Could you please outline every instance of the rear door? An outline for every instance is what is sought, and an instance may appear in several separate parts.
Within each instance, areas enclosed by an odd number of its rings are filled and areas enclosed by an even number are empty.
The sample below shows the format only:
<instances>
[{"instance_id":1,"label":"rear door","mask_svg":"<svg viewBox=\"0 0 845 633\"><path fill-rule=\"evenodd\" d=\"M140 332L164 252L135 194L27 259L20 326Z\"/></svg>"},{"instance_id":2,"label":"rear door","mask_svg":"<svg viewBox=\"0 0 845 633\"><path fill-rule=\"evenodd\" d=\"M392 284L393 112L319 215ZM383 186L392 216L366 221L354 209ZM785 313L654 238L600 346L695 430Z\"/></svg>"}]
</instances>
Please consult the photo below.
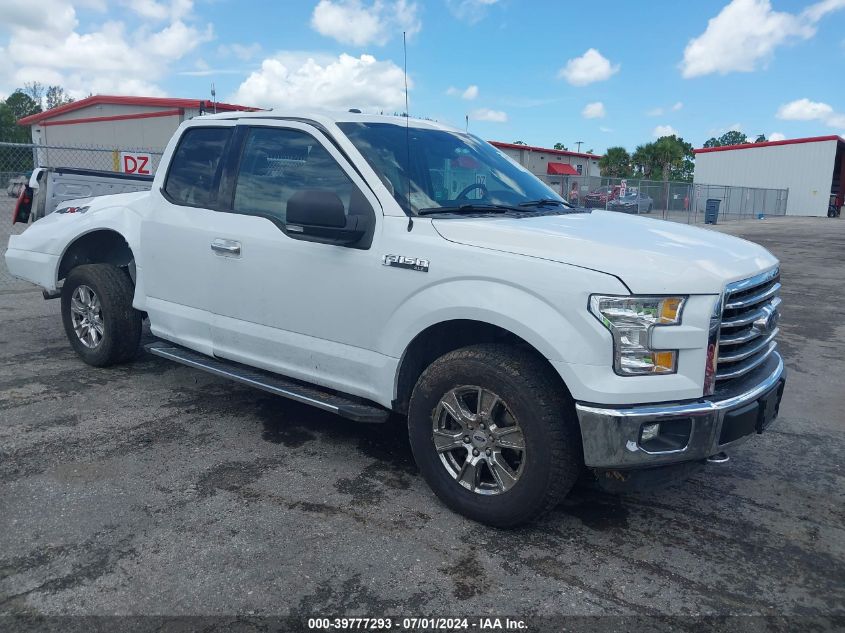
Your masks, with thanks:
<instances>
[{"instance_id":1,"label":"rear door","mask_svg":"<svg viewBox=\"0 0 845 633\"><path fill-rule=\"evenodd\" d=\"M225 157L233 141L235 121L209 121L185 129L168 163L168 170L161 188L153 190L151 207L141 226L139 273L154 334L207 354L213 353L211 326L212 297L214 290L214 255L210 246L215 236L213 227L220 208L219 190Z\"/></svg>"}]
</instances>

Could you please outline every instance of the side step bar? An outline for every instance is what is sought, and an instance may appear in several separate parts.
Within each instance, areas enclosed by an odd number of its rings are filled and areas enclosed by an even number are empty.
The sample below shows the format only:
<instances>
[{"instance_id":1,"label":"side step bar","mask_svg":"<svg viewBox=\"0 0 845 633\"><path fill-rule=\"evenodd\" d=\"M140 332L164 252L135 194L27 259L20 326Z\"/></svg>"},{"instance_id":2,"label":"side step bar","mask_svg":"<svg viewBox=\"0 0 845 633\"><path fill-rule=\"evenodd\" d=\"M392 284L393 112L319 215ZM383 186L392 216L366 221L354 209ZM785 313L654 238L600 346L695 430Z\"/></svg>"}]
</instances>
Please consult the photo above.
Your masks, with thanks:
<instances>
[{"instance_id":1,"label":"side step bar","mask_svg":"<svg viewBox=\"0 0 845 633\"><path fill-rule=\"evenodd\" d=\"M269 372L232 362L210 357L170 343L160 341L144 346L147 351L157 356L164 358L280 396L321 409L358 422L371 423L382 423L387 421L390 411L377 405L332 391L313 386Z\"/></svg>"}]
</instances>

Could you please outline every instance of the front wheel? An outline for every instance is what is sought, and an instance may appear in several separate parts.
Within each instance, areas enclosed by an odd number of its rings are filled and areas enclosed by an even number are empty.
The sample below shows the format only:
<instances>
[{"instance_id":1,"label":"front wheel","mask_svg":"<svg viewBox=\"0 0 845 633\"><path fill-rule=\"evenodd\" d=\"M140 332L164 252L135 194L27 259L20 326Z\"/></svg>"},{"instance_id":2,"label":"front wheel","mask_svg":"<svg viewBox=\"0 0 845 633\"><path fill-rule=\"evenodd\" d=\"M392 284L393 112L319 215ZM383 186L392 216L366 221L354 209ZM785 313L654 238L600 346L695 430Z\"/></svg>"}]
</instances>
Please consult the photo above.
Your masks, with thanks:
<instances>
[{"instance_id":1,"label":"front wheel","mask_svg":"<svg viewBox=\"0 0 845 633\"><path fill-rule=\"evenodd\" d=\"M413 391L409 409L409 437L414 456L425 479L437 496L450 508L476 521L499 527L510 527L533 520L559 503L572 487L580 474L582 462L580 440L572 408L552 370L532 354L511 346L486 344L459 349L442 356L424 371Z\"/></svg>"},{"instance_id":2,"label":"front wheel","mask_svg":"<svg viewBox=\"0 0 845 633\"><path fill-rule=\"evenodd\" d=\"M129 276L117 267L107 264L92 264L75 267L68 275L62 288L61 303L63 324L71 346L88 365L102 367L132 360L137 353L141 332L141 313L132 307L134 289Z\"/></svg>"}]
</instances>

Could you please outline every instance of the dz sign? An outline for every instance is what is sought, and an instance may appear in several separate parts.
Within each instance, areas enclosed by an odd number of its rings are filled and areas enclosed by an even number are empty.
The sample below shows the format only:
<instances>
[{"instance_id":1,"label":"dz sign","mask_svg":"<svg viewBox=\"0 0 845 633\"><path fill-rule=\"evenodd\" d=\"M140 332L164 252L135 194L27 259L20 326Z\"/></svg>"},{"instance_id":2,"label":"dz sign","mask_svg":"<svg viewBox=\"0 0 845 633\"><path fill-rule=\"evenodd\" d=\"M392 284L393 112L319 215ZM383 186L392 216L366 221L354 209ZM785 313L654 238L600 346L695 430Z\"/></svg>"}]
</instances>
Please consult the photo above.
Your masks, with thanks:
<instances>
[{"instance_id":1,"label":"dz sign","mask_svg":"<svg viewBox=\"0 0 845 633\"><path fill-rule=\"evenodd\" d=\"M121 152L119 158L119 169L122 173L141 175L152 175L152 158L150 154L146 153Z\"/></svg>"}]
</instances>

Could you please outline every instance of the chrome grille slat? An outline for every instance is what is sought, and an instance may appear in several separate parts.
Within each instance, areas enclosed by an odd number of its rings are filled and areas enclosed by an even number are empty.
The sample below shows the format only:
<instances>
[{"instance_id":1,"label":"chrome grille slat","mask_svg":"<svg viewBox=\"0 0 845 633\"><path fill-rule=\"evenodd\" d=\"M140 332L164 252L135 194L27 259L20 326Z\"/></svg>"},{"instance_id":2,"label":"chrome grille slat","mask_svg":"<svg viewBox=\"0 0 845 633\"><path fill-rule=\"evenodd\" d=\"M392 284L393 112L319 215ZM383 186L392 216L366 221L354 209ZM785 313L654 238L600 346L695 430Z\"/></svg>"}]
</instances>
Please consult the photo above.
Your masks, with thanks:
<instances>
[{"instance_id":1,"label":"chrome grille slat","mask_svg":"<svg viewBox=\"0 0 845 633\"><path fill-rule=\"evenodd\" d=\"M763 341L755 341L754 345L741 348L741 351L731 350L727 353L722 353L720 347L719 360L722 363L734 363L745 359L760 351L769 343L774 340L779 331L776 327Z\"/></svg>"},{"instance_id":2,"label":"chrome grille slat","mask_svg":"<svg viewBox=\"0 0 845 633\"><path fill-rule=\"evenodd\" d=\"M778 269L773 269L754 277L729 284L725 290L719 336L716 378L717 382L729 380L745 375L761 365L777 349L776 338L779 331L776 325L781 300L779 296L781 287Z\"/></svg>"},{"instance_id":3,"label":"chrome grille slat","mask_svg":"<svg viewBox=\"0 0 845 633\"><path fill-rule=\"evenodd\" d=\"M758 356L753 357L745 362L717 371L716 377L717 381L731 379L745 375L762 364L777 348L777 344L774 341L769 343L767 348Z\"/></svg>"},{"instance_id":4,"label":"chrome grille slat","mask_svg":"<svg viewBox=\"0 0 845 633\"><path fill-rule=\"evenodd\" d=\"M725 310L731 310L743 308L755 305L778 294L781 288L780 282L775 284L759 293L725 304Z\"/></svg>"}]
</instances>

